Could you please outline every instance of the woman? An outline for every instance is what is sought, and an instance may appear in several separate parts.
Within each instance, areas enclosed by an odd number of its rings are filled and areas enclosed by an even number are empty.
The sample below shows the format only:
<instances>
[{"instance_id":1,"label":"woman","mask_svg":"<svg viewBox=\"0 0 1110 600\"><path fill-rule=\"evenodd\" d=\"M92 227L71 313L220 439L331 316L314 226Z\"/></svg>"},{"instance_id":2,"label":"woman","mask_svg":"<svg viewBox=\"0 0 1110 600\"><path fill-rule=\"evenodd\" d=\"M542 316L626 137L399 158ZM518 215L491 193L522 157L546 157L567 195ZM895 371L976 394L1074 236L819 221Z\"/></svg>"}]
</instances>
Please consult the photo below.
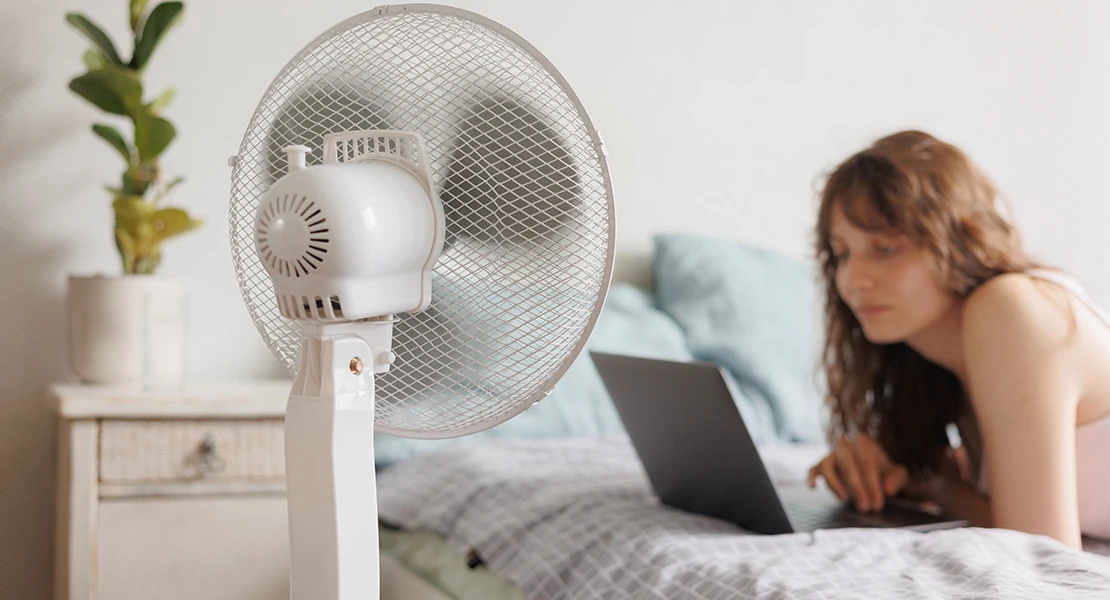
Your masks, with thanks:
<instances>
[{"instance_id":1,"label":"woman","mask_svg":"<svg viewBox=\"0 0 1110 600\"><path fill-rule=\"evenodd\" d=\"M974 526L991 526L1047 535L1079 548L1082 534L1110 539L1110 315L1096 306L1070 278L1037 265L1022 252L1016 229L997 211L995 187L958 148L919 131L907 131L885 137L841 164L830 176L823 191L817 227L817 252L826 288L826 342L824 361L829 390L831 453L810 470L810 487L821 477L841 500L852 499L860 511L881 510L886 496L901 495L932 500L953 515L969 519ZM951 448L948 425L958 426L964 455Z\"/></svg>"}]
</instances>

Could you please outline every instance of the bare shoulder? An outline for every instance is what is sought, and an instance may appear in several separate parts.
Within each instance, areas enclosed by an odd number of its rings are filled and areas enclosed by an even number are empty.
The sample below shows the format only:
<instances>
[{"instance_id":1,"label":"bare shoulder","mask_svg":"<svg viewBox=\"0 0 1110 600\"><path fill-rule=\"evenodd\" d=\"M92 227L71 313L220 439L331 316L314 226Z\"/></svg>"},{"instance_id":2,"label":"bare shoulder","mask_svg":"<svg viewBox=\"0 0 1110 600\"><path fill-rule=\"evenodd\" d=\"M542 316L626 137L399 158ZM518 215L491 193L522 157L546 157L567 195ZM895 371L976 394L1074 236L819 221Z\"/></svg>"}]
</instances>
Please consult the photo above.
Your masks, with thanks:
<instances>
[{"instance_id":1,"label":"bare shoulder","mask_svg":"<svg viewBox=\"0 0 1110 600\"><path fill-rule=\"evenodd\" d=\"M978 287L966 298L962 311L963 342L966 350L970 344L979 349L994 348L1000 350L1013 349L1012 344L1032 344L1047 351L1056 351L1069 341L1073 324L1066 293L1025 274L1012 273L994 277Z\"/></svg>"},{"instance_id":2,"label":"bare shoulder","mask_svg":"<svg viewBox=\"0 0 1110 600\"><path fill-rule=\"evenodd\" d=\"M988 406L1011 407L1015 398L1024 397L1026 402L1043 405L1048 410L1073 409L1059 399L1077 397L1081 377L1077 377L1075 354L1080 351L1067 305L1053 290L1023 274L1008 274L991 279L978 288L966 299L962 316L962 343L970 395L977 410L985 410ZM1023 414L1043 414L1034 410Z\"/></svg>"}]
</instances>

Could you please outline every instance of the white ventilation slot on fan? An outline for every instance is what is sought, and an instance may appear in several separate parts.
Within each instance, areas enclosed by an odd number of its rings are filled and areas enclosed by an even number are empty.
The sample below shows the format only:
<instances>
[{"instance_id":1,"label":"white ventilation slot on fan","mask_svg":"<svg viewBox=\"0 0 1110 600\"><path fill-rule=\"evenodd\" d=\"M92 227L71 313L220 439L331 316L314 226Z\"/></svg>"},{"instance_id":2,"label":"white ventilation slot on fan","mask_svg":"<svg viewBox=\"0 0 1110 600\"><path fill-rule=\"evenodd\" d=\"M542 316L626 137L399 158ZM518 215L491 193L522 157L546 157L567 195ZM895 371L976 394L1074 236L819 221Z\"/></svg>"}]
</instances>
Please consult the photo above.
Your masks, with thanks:
<instances>
[{"instance_id":1,"label":"white ventilation slot on fan","mask_svg":"<svg viewBox=\"0 0 1110 600\"><path fill-rule=\"evenodd\" d=\"M383 160L392 162L403 167L419 179L430 193L434 192L434 185L431 179L426 149L420 136L404 131L358 131L330 134L324 137L324 164L363 162L373 160Z\"/></svg>"},{"instance_id":2,"label":"white ventilation slot on fan","mask_svg":"<svg viewBox=\"0 0 1110 600\"><path fill-rule=\"evenodd\" d=\"M260 257L270 268L270 272L286 277L301 278L319 270L326 260L330 241L328 220L321 207L306 197L287 194L272 200L260 209L256 231L256 241Z\"/></svg>"},{"instance_id":3,"label":"white ventilation slot on fan","mask_svg":"<svg viewBox=\"0 0 1110 600\"><path fill-rule=\"evenodd\" d=\"M284 316L291 319L303 319L319 321L340 321L344 320L342 305L339 297L335 295L330 296L326 298L318 295L313 297L288 295L281 295L278 300L280 313Z\"/></svg>"}]
</instances>

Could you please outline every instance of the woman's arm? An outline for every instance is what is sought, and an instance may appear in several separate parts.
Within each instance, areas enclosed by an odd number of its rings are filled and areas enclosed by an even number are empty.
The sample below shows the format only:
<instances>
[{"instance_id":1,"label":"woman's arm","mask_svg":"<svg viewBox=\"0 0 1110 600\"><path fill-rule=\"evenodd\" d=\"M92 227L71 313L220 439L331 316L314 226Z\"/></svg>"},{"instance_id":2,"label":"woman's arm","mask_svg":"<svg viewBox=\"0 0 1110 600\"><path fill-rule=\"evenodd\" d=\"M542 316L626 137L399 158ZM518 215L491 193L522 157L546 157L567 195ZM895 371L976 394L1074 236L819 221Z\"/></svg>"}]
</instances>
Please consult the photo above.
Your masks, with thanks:
<instances>
[{"instance_id":1,"label":"woman's arm","mask_svg":"<svg viewBox=\"0 0 1110 600\"><path fill-rule=\"evenodd\" d=\"M985 284L970 296L963 311L963 343L968 393L977 415L989 472L991 492L990 507L994 526L1050 536L1073 547L1081 547L1076 490L1075 443L1075 412L1082 384L1073 366L1077 362L1071 350L1076 334L1066 316L1023 277L1002 276ZM948 492L955 498L961 494L955 486Z\"/></svg>"},{"instance_id":2,"label":"woman's arm","mask_svg":"<svg viewBox=\"0 0 1110 600\"><path fill-rule=\"evenodd\" d=\"M965 481L962 477L957 467L946 460L939 473L931 477L921 485L920 493L924 498L937 504L945 514L958 519L967 519L972 527L994 527L990 501Z\"/></svg>"}]
</instances>

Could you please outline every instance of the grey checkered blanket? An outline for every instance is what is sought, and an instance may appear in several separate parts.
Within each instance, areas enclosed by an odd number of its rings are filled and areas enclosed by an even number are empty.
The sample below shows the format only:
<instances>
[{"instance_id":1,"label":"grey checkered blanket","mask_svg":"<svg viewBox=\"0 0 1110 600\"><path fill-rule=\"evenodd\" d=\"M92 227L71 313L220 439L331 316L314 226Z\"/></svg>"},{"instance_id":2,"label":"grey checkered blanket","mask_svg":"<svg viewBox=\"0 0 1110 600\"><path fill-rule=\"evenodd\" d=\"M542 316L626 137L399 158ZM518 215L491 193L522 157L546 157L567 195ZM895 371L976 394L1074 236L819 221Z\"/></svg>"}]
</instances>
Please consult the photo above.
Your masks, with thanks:
<instances>
[{"instance_id":1,"label":"grey checkered blanket","mask_svg":"<svg viewBox=\"0 0 1110 600\"><path fill-rule=\"evenodd\" d=\"M660 506L626 437L565 440L498 440L426 454L380 472L378 482L380 519L406 529L433 529L462 551L475 550L493 570L516 584L532 599L621 599L714 600L741 598L1095 598L1110 599L1110 559L1070 549L1051 539L1006 530L966 528L924 534L897 530L831 530L779 536L751 535L729 523ZM761 448L773 477L780 481L799 479L819 453L786 446Z\"/></svg>"}]
</instances>

